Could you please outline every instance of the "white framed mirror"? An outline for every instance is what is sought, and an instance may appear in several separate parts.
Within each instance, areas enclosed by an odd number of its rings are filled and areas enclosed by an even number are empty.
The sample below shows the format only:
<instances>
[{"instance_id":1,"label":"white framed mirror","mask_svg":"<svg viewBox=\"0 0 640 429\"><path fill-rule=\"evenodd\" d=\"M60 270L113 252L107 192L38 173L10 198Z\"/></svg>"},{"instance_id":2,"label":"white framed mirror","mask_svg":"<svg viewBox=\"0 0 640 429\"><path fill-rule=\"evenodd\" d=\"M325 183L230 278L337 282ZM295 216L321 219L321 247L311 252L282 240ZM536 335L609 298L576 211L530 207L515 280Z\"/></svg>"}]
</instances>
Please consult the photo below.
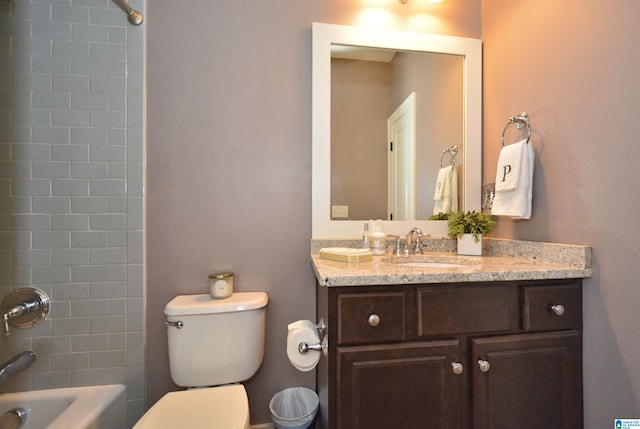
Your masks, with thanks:
<instances>
[{"instance_id":1,"label":"white framed mirror","mask_svg":"<svg viewBox=\"0 0 640 429\"><path fill-rule=\"evenodd\" d=\"M455 141L459 148L457 162L465 171L460 177L460 210L480 210L481 190L481 131L482 75L482 45L481 40L448 36L354 27L317 23L313 23L312 81L312 238L325 238L360 237L365 219L349 220L335 220L332 216L331 115L332 67L332 49L337 46L384 50L406 53L427 53L443 56L454 56L462 59L461 76L461 101L460 142ZM413 227L419 227L426 233L436 237L448 235L446 221L429 221L423 212L413 220L388 220L382 216L384 233L404 235ZM429 160L432 165L440 162L440 155ZM387 189L380 189L380 194L387 195ZM371 181L373 187L380 186ZM433 188L430 193L433 198Z\"/></svg>"}]
</instances>

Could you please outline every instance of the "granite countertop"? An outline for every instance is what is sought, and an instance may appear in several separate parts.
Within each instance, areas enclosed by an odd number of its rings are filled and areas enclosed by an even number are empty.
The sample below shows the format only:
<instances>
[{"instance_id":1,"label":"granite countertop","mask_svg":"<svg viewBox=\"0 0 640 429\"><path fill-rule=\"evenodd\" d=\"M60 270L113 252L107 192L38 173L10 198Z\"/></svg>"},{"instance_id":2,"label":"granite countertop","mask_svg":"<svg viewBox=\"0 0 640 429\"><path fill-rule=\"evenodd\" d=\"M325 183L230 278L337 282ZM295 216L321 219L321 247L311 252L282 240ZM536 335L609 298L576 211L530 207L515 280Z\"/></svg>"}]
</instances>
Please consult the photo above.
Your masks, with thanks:
<instances>
[{"instance_id":1,"label":"granite countertop","mask_svg":"<svg viewBox=\"0 0 640 429\"><path fill-rule=\"evenodd\" d=\"M351 263L337 262L318 258L318 249L325 247L357 247L358 240L341 240L311 239L311 260L319 285L324 286L388 285L430 283L448 283L583 278L592 277L591 250L590 246L484 238L483 243L483 256L460 256L455 253L455 241L447 239L426 240L424 255L395 256L391 253L381 256L374 256L371 262ZM399 263L423 261L436 262L462 265L459 267L413 267L400 265Z\"/></svg>"}]
</instances>

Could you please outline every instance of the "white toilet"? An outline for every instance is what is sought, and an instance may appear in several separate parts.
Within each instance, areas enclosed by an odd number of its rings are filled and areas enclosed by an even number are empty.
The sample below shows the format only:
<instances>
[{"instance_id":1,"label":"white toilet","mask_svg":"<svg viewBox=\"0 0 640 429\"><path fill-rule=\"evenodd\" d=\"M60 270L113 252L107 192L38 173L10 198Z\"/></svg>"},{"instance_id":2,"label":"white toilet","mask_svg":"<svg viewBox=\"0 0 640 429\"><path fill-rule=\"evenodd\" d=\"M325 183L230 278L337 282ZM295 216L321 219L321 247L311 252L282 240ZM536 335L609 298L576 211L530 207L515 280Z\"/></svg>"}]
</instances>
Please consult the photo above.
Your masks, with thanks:
<instances>
[{"instance_id":1,"label":"white toilet","mask_svg":"<svg viewBox=\"0 0 640 429\"><path fill-rule=\"evenodd\" d=\"M176 384L183 387L195 388L166 394L137 422L133 429L172 429L179 428L202 429L246 429L250 428L248 399L244 386L237 384L252 377L261 365L264 354L267 294L263 292L237 292L225 299L213 299L209 294L177 296L167 304L164 311L167 318L168 343L171 377Z\"/></svg>"}]
</instances>

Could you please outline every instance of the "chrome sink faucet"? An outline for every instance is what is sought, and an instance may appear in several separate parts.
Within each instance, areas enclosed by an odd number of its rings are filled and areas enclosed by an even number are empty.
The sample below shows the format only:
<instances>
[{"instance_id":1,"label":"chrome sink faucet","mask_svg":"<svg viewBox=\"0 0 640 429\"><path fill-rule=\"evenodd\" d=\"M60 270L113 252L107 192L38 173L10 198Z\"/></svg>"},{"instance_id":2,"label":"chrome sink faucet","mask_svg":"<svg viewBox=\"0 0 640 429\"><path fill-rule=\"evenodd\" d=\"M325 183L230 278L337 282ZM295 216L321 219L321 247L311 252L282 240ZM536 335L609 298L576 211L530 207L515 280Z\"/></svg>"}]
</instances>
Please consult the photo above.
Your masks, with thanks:
<instances>
[{"instance_id":1,"label":"chrome sink faucet","mask_svg":"<svg viewBox=\"0 0 640 429\"><path fill-rule=\"evenodd\" d=\"M25 351L20 353L4 363L0 364L0 384L6 380L10 376L28 367L33 364L36 360L36 353L32 351Z\"/></svg>"},{"instance_id":2,"label":"chrome sink faucet","mask_svg":"<svg viewBox=\"0 0 640 429\"><path fill-rule=\"evenodd\" d=\"M403 242L400 237L400 236L397 235L387 234L387 240L395 240L395 244L393 253L396 257L397 256L407 255L408 253L406 246L403 246Z\"/></svg>"},{"instance_id":3,"label":"chrome sink faucet","mask_svg":"<svg viewBox=\"0 0 640 429\"><path fill-rule=\"evenodd\" d=\"M406 237L406 249L409 254L422 254L423 252L420 239L423 234L420 228L412 228L409 232Z\"/></svg>"}]
</instances>

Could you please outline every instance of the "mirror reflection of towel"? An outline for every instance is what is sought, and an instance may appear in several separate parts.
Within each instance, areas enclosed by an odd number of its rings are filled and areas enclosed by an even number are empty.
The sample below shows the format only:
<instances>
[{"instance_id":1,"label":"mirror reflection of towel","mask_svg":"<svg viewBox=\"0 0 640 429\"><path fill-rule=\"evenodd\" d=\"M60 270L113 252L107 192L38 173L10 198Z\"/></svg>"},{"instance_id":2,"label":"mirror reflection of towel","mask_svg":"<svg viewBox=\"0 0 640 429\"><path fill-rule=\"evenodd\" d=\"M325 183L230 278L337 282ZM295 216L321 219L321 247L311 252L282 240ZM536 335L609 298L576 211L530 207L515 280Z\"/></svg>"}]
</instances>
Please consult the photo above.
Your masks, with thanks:
<instances>
[{"instance_id":1,"label":"mirror reflection of towel","mask_svg":"<svg viewBox=\"0 0 640 429\"><path fill-rule=\"evenodd\" d=\"M455 166L449 166L440 169L438 176L436 187L436 191L434 194L434 207L433 214L444 213L458 213L458 174ZM438 192L438 183L441 183L441 195L440 199L436 199ZM440 180L440 173L444 172L444 179Z\"/></svg>"},{"instance_id":2,"label":"mirror reflection of towel","mask_svg":"<svg viewBox=\"0 0 640 429\"><path fill-rule=\"evenodd\" d=\"M435 189L434 194L434 201L442 200L443 195L444 191L444 183L447 176L449 169L450 171L450 166L444 167L439 169L437 177Z\"/></svg>"},{"instance_id":3,"label":"mirror reflection of towel","mask_svg":"<svg viewBox=\"0 0 640 429\"><path fill-rule=\"evenodd\" d=\"M532 196L534 163L535 155L532 145L524 140L512 145L506 146L502 149L499 157L496 175L495 196L491 210L491 215L506 216L516 219L530 219L532 207Z\"/></svg>"}]
</instances>

